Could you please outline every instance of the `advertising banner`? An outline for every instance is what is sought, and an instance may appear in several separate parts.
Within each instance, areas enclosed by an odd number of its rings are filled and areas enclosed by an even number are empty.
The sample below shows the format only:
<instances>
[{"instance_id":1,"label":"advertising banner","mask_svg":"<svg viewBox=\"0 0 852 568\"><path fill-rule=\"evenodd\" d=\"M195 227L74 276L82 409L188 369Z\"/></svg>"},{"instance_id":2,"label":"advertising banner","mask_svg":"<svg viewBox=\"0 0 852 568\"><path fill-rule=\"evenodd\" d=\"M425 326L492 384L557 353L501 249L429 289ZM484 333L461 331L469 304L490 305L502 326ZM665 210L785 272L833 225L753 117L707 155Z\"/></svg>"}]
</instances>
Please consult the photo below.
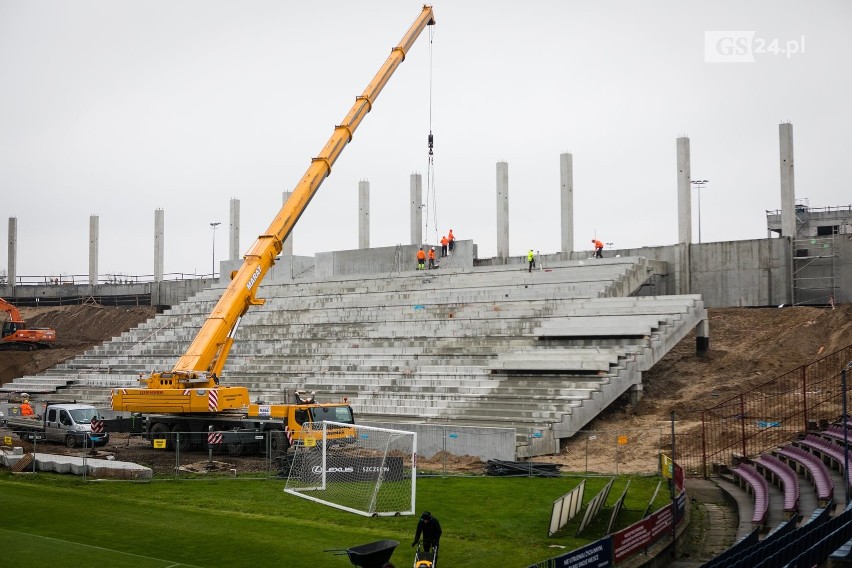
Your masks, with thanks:
<instances>
[{"instance_id":1,"label":"advertising banner","mask_svg":"<svg viewBox=\"0 0 852 568\"><path fill-rule=\"evenodd\" d=\"M609 536L588 545L547 561L547 566L557 568L610 568L613 566L612 559L612 542ZM538 564L529 568L535 568L542 565Z\"/></svg>"},{"instance_id":2,"label":"advertising banner","mask_svg":"<svg viewBox=\"0 0 852 568\"><path fill-rule=\"evenodd\" d=\"M669 505L659 509L648 517L612 535L613 554L615 563L619 563L634 554L643 550L655 542L664 534L671 531L672 523L672 509ZM683 517L685 505L685 493L681 493L676 499L676 514L679 522Z\"/></svg>"},{"instance_id":3,"label":"advertising banner","mask_svg":"<svg viewBox=\"0 0 852 568\"><path fill-rule=\"evenodd\" d=\"M403 459L399 457L388 457L383 459L379 457L361 457L329 456L326 461L326 482L377 481L381 472L383 481L400 481L404 479ZM301 475L303 481L319 480L322 475L322 462L320 458L303 464Z\"/></svg>"}]
</instances>

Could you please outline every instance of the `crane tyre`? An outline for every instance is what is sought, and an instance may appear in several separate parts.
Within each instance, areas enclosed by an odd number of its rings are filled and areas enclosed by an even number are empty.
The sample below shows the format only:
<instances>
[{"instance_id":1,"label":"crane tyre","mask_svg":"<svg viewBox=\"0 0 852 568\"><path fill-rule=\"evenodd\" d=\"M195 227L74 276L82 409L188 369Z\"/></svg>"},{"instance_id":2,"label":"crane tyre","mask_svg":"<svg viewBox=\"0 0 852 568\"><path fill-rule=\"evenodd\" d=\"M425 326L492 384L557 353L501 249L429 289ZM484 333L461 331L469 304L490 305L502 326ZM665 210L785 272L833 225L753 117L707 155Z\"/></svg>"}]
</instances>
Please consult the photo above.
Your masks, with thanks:
<instances>
[{"instance_id":1,"label":"crane tyre","mask_svg":"<svg viewBox=\"0 0 852 568\"><path fill-rule=\"evenodd\" d=\"M171 431L172 435L171 440L171 446L178 449L181 452L189 451L191 447L191 436L188 428L185 424L179 423L174 425Z\"/></svg>"},{"instance_id":2,"label":"crane tyre","mask_svg":"<svg viewBox=\"0 0 852 568\"><path fill-rule=\"evenodd\" d=\"M227 451L229 456L234 457L238 457L242 455L244 450L244 443L241 441L233 441L226 444Z\"/></svg>"},{"instance_id":3,"label":"crane tyre","mask_svg":"<svg viewBox=\"0 0 852 568\"><path fill-rule=\"evenodd\" d=\"M77 445L77 441L74 435L67 435L65 438L65 443L66 447L71 448L75 448Z\"/></svg>"},{"instance_id":4,"label":"crane tyre","mask_svg":"<svg viewBox=\"0 0 852 568\"><path fill-rule=\"evenodd\" d=\"M153 425L150 430L150 438L153 447L153 441L162 439L166 440L166 449L173 449L173 445L171 442L169 429L167 425L159 422Z\"/></svg>"},{"instance_id":5,"label":"crane tyre","mask_svg":"<svg viewBox=\"0 0 852 568\"><path fill-rule=\"evenodd\" d=\"M284 454L288 451L290 444L285 432L278 430L274 430L269 432L270 438L271 452L272 456Z\"/></svg>"}]
</instances>

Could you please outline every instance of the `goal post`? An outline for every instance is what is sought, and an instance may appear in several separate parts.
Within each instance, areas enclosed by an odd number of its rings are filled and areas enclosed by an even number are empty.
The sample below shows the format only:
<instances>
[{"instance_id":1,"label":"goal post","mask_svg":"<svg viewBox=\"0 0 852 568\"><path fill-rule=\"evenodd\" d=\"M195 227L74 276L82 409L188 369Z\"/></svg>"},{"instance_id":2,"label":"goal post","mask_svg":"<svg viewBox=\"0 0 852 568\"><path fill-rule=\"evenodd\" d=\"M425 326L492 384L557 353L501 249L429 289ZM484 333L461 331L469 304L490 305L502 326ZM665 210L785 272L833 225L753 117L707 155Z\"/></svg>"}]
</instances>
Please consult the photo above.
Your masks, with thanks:
<instances>
[{"instance_id":1,"label":"goal post","mask_svg":"<svg viewBox=\"0 0 852 568\"><path fill-rule=\"evenodd\" d=\"M364 516L382 516L413 515L415 511L416 487L416 432L324 421L324 422L302 424L302 440L296 445L285 487L287 493Z\"/></svg>"}]
</instances>

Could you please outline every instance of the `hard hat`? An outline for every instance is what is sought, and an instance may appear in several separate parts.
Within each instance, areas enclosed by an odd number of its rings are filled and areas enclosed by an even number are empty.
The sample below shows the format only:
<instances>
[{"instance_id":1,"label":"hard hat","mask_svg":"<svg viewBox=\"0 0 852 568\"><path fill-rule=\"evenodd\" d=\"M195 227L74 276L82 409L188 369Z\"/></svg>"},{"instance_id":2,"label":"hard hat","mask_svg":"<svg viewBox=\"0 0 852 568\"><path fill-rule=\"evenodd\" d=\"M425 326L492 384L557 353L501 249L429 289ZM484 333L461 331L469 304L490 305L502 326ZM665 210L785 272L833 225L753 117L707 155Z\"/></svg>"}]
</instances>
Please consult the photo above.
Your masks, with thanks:
<instances>
[{"instance_id":1,"label":"hard hat","mask_svg":"<svg viewBox=\"0 0 852 568\"><path fill-rule=\"evenodd\" d=\"M431 247L431 250L435 250L434 247Z\"/></svg>"}]
</instances>

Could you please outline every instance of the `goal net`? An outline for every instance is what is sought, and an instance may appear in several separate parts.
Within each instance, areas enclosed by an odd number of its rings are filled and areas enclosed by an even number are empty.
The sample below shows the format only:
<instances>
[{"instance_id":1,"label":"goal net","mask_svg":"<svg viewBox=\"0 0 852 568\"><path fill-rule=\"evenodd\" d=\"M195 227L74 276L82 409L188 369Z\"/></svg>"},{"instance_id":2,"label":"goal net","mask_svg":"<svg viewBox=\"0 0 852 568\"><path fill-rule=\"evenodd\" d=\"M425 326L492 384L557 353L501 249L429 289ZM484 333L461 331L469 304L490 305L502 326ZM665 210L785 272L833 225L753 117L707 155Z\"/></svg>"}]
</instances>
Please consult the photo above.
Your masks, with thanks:
<instances>
[{"instance_id":1,"label":"goal net","mask_svg":"<svg viewBox=\"0 0 852 568\"><path fill-rule=\"evenodd\" d=\"M416 476L416 433L382 428L324 421L324 422L303 424L302 441L296 445L284 492L365 516L413 515L415 510Z\"/></svg>"}]
</instances>

